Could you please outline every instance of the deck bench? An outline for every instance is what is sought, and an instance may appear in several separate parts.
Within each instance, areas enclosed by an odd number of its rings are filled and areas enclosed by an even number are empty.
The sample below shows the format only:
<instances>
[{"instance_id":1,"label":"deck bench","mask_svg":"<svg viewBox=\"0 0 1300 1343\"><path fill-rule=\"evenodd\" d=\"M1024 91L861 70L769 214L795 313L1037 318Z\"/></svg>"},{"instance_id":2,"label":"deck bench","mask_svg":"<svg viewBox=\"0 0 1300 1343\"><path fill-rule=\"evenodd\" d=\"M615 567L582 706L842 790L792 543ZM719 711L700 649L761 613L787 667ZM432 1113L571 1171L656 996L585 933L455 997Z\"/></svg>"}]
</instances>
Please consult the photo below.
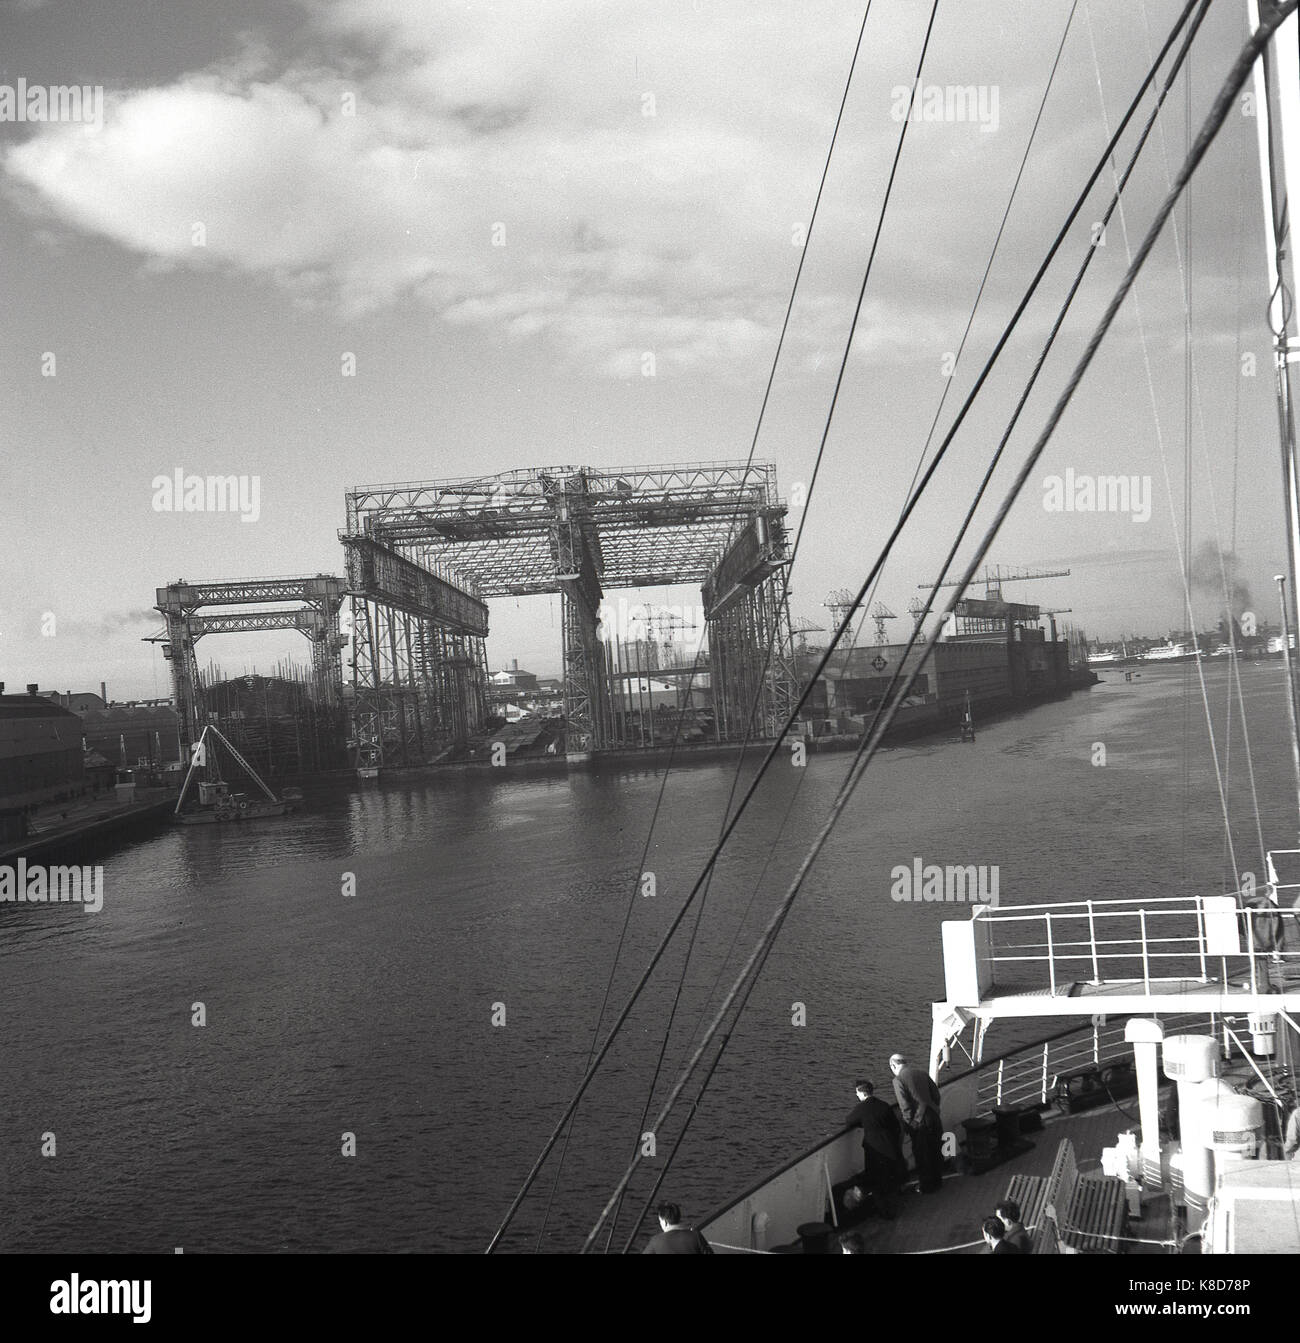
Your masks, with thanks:
<instances>
[{"instance_id":1,"label":"deck bench","mask_svg":"<svg viewBox=\"0 0 1300 1343\"><path fill-rule=\"evenodd\" d=\"M1124 1180L1111 1176L1089 1174L1078 1178L1059 1233L1063 1244L1078 1253L1118 1253L1122 1248L1119 1238L1123 1236L1127 1213L1127 1200Z\"/></svg>"}]
</instances>

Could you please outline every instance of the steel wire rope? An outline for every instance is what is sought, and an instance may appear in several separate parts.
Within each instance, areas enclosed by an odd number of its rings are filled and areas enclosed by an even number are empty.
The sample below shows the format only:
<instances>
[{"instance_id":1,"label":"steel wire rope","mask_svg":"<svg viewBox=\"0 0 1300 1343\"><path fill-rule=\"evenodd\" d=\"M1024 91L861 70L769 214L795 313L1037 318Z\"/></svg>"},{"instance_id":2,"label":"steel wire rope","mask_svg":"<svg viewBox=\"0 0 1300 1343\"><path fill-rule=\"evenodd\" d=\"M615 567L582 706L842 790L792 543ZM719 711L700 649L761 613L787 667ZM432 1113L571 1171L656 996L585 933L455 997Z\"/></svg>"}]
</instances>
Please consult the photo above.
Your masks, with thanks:
<instances>
[{"instance_id":1,"label":"steel wire rope","mask_svg":"<svg viewBox=\"0 0 1300 1343\"><path fill-rule=\"evenodd\" d=\"M809 249L871 10L872 0L867 0L844 85L795 273L760 405L740 487L743 491L751 469ZM682 717L679 712L670 751L648 829L636 881L629 899L604 994L593 1031L587 1066L591 1064L636 901L636 892L649 852L681 733ZM571 1124L560 1155L537 1242L540 1247L562 1171L570 1139ZM689 698L703 643L701 632L683 698ZM732 536L742 508L739 498L727 536Z\"/></svg>"},{"instance_id":2,"label":"steel wire rope","mask_svg":"<svg viewBox=\"0 0 1300 1343\"><path fill-rule=\"evenodd\" d=\"M1070 289L1013 414L950 550L921 615L921 621L928 614L1000 460L1016 424L1041 371L1066 315L1095 254L1095 248L1090 247ZM1201 0L1201 8L1166 78L1157 102L1144 127L1102 221L1103 228L1120 202L1122 190L1131 175L1165 99L1170 91L1195 39L1201 23L1209 11L1209 0ZM878 708L867 737L875 730L885 706L889 705L919 636L921 624L920 619L907 644L902 657ZM889 719L881 730L881 738L899 703L906 697L938 637L937 632L927 644L921 660L904 690L890 709ZM733 1021L733 1028L749 996L747 990ZM694 1113L698 1105L698 1097L690 1113ZM716 1061L707 1074L711 1078ZM672 1151L675 1156L679 1142Z\"/></svg>"},{"instance_id":3,"label":"steel wire rope","mask_svg":"<svg viewBox=\"0 0 1300 1343\"><path fill-rule=\"evenodd\" d=\"M1194 347L1189 345L1189 370L1200 430L1225 608L1230 651L1229 681L1225 719L1225 784L1230 793L1231 768L1232 691L1236 689L1253 811L1262 865L1267 858L1238 658L1237 641L1225 559L1221 542L1221 530L1208 450L1209 438L1204 416L1204 399L1196 366ZM1231 532L1229 543L1230 553L1236 554L1237 480L1240 447L1240 395L1241 379L1239 375L1234 380ZM1243 233L1243 212L1238 211L1235 254L1238 258L1235 315L1234 367L1239 369L1241 341L1241 241ZM1183 253L1176 216L1171 216L1171 230L1180 274L1188 290L1191 282L1185 273ZM1167 188L1171 183L1166 140L1162 123L1159 129L1162 165ZM1242 873L1237 870L1230 832L1224 840L1234 869L1234 888L1239 887ZM1146 48L1150 53L1150 31L1147 2L1143 0L1141 10ZM1238 197L1245 200L1246 156L1240 160ZM1187 250L1187 266L1190 270L1190 232ZM1190 323L1190 304L1186 304L1186 313Z\"/></svg>"},{"instance_id":4,"label":"steel wire rope","mask_svg":"<svg viewBox=\"0 0 1300 1343\"><path fill-rule=\"evenodd\" d=\"M1191 302L1184 301L1185 334L1188 344L1184 383L1185 406L1184 411L1184 544L1179 543L1166 448L1139 291L1134 287L1133 303L1158 450L1165 480L1186 611L1195 640L1195 620L1192 603L1189 561L1191 546L1190 522L1191 442L1190 438L1194 371L1190 353ZM1199 682L1229 856L1234 874L1239 874L1226 791L1203 668L1199 656L1194 661ZM1186 748L1190 730L1188 703L1190 675L1185 675L1183 692L1184 728L1184 778L1183 819L1184 855L1186 850L1189 753ZM1085 12L1102 116L1106 118L1103 82L1092 30L1090 6L1085 0ZM1117 207L1127 260L1133 259L1122 198ZM1179 248L1179 267L1184 295L1190 291L1190 265L1184 269ZM1177 240L1177 220L1171 215L1171 232ZM1185 89L1190 84L1190 66Z\"/></svg>"},{"instance_id":5,"label":"steel wire rope","mask_svg":"<svg viewBox=\"0 0 1300 1343\"><path fill-rule=\"evenodd\" d=\"M1220 89L1170 192L1162 201L1147 232L1057 400L1045 424L995 514L944 613L952 614L1047 446L1182 193L1221 128L1257 56L1281 23L1300 5L1300 0L1282 0L1260 24L1242 49ZM787 891L720 1008L706 1036L671 1091L656 1122L657 1128L671 1111L709 1043L718 1030L757 962L773 943L808 874L878 748L880 736L892 720L901 698L892 702L885 720L858 749L853 766ZM626 1171L588 1235L583 1250L589 1247L635 1168L635 1159ZM909 690L937 639L937 630L909 679Z\"/></svg>"},{"instance_id":6,"label":"steel wire rope","mask_svg":"<svg viewBox=\"0 0 1300 1343\"><path fill-rule=\"evenodd\" d=\"M832 425L835 407L844 379L855 333L871 277L911 119L912 104L917 90L937 15L940 0L933 1L911 88L907 111L903 118L855 305L834 385L788 564L792 567L798 554ZM638 1131L638 1143L653 1100L692 955L712 884L712 870L697 907L652 1079L648 1088ZM774 650L777 627L774 623L768 641L762 669L756 683L754 699L745 720L745 735L722 821L723 828L732 803ZM788 585L781 602L788 600Z\"/></svg>"},{"instance_id":7,"label":"steel wire rope","mask_svg":"<svg viewBox=\"0 0 1300 1343\"><path fill-rule=\"evenodd\" d=\"M926 459L993 267L1060 63L1078 1L1074 0L1069 10L1044 89L977 291L953 360L953 372L946 380L909 484L906 498L910 496ZM800 776L759 877L755 883L718 972L704 1000L706 1004L713 999L754 905L774 853L781 841L792 810L807 777L805 773ZM725 1048L725 1042L700 1088L699 1096L692 1106L668 1158L624 1247L625 1253L643 1221L669 1167ZM701 1013L695 1029L684 1045L679 1062L684 1063L695 1037L706 1022L706 1009ZM724 824L735 796L742 760L736 770L724 814ZM852 652L861 635L863 619L854 635L848 651ZM619 1213L617 1208L611 1222L611 1243ZM864 602L869 604L880 582L881 575ZM648 1116L649 1100L641 1122ZM743 1001L736 1016L745 1009ZM708 883L703 894L708 894Z\"/></svg>"},{"instance_id":8,"label":"steel wire rope","mask_svg":"<svg viewBox=\"0 0 1300 1343\"><path fill-rule=\"evenodd\" d=\"M980 372L937 451L845 615L836 628L806 686L766 754L718 844L714 846L703 871L657 947L605 1041L539 1155L486 1251L491 1253L551 1151L644 988L754 794L762 776L775 757L787 732L811 694L811 687L821 675L916 506L933 479L962 422L982 388L1083 206L1110 155L1199 0L1187 0L1113 135L1099 159Z\"/></svg>"}]
</instances>

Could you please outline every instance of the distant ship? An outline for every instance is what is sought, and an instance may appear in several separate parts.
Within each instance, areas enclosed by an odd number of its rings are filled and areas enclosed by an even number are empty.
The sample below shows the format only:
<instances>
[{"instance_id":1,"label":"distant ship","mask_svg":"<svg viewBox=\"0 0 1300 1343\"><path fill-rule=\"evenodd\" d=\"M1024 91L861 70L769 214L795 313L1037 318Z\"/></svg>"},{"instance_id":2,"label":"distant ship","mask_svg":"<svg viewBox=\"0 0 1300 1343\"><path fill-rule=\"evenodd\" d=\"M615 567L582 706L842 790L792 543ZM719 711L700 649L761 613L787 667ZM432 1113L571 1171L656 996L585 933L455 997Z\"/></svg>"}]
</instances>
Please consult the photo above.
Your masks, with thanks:
<instances>
[{"instance_id":1,"label":"distant ship","mask_svg":"<svg viewBox=\"0 0 1300 1343\"><path fill-rule=\"evenodd\" d=\"M1177 662L1198 661L1202 656L1200 648L1192 644L1168 642L1164 645L1146 650L1141 661L1162 663Z\"/></svg>"},{"instance_id":2,"label":"distant ship","mask_svg":"<svg viewBox=\"0 0 1300 1343\"><path fill-rule=\"evenodd\" d=\"M1141 655L1130 653L1125 642L1121 640L1121 647L1117 650L1113 648L1088 653L1088 664L1090 668L1133 665L1141 660Z\"/></svg>"}]
</instances>

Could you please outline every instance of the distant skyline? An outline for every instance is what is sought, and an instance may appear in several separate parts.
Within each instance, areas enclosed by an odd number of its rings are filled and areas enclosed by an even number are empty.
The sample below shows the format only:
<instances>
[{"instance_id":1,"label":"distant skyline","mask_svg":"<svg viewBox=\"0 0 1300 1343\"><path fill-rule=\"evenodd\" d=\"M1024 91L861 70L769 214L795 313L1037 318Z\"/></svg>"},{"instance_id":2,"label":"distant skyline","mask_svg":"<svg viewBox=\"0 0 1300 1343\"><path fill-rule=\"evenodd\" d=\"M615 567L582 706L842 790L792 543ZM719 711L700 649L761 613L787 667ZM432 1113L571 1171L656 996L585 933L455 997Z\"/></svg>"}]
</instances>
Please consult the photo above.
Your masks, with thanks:
<instances>
[{"instance_id":1,"label":"distant skyline","mask_svg":"<svg viewBox=\"0 0 1300 1343\"><path fill-rule=\"evenodd\" d=\"M169 694L153 591L167 582L342 571L343 493L350 485L488 474L531 466L737 460L747 456L800 250L806 265L756 455L775 462L784 495L806 491L899 134L898 89L911 83L930 6L876 0L815 230L807 224L864 6L829 0L815 11L770 0L563 0L428 4L426 0L233 0L222 5L0 0L0 85L102 88L102 122L0 120L0 272L7 301L0 351L0 391L9 447L0 466L6 583L0 598L0 680L135 698ZM901 508L943 391L945 429L1182 4L1081 0L964 354L952 364L1071 9L1068 0L941 2L921 84L977 92L965 116L911 121L820 477L790 528L808 516L792 581L792 614L826 624L825 594L860 582ZM1188 628L1177 550L1190 556L1196 625L1212 629L1225 603L1218 553L1228 551L1228 604L1278 622L1273 574L1285 568L1254 120L1243 112L1225 126L1179 209L988 560L1005 565L1071 569L1071 576L1008 588L1008 595L1061 608L1094 639ZM899 613L889 637L906 636L908 604L938 565L1109 195L1106 173L887 569L877 595ZM1016 432L992 495L1005 488L1124 269L1187 145L1182 84L1174 92ZM493 601L489 663L560 673L558 597ZM1191 60L1191 120L1197 126L1245 36L1245 5L1213 5ZM160 509L154 480L177 473L256 479L257 517ZM233 673L309 656L305 640L288 634L204 639L197 651ZM1083 507L1082 482L1132 481L1124 509ZM696 589L606 594L681 608L699 603ZM1189 278L1195 396L1185 398L1184 275Z\"/></svg>"}]
</instances>

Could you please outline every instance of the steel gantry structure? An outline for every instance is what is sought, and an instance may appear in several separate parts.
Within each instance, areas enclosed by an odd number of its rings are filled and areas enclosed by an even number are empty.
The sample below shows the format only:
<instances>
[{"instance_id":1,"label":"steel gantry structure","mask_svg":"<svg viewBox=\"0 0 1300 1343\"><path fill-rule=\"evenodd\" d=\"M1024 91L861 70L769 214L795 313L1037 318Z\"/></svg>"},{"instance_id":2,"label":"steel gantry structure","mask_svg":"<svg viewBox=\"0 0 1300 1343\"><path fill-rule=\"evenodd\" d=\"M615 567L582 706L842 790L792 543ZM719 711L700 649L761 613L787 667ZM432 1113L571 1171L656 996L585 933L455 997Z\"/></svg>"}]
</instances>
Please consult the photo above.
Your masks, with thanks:
<instances>
[{"instance_id":1,"label":"steel gantry structure","mask_svg":"<svg viewBox=\"0 0 1300 1343\"><path fill-rule=\"evenodd\" d=\"M482 716L488 598L557 593L562 597L566 750L573 757L621 744L621 729L611 703L609 646L601 639L602 596L609 589L700 583L708 631L711 679L719 739L773 735L796 697L792 642L782 574L788 562L784 504L779 499L773 464L725 462L609 469L575 466L521 469L492 476L355 488L347 493L346 565L354 612L356 736L384 755L411 762L429 747L425 724L445 727L449 714L470 725ZM452 683L439 671L452 662L464 673Z\"/></svg>"},{"instance_id":2,"label":"steel gantry structure","mask_svg":"<svg viewBox=\"0 0 1300 1343\"><path fill-rule=\"evenodd\" d=\"M487 667L484 642L488 627L487 607L461 578L406 554L376 533L353 507L353 494L348 495L349 531L339 534L346 551L347 590L352 602L353 650L353 736L360 768L423 763L452 744L463 742L480 727L486 716Z\"/></svg>"},{"instance_id":3,"label":"steel gantry structure","mask_svg":"<svg viewBox=\"0 0 1300 1343\"><path fill-rule=\"evenodd\" d=\"M348 642L340 630L339 616L344 597L344 581L336 576L321 575L192 583L181 580L156 590L156 609L163 615L166 629L152 640L162 642L164 656L169 662L183 755L209 722L195 651L197 639L209 634L294 629L306 636L312 645L313 695L318 705L341 708L343 697L342 649ZM255 610L241 609L266 603L293 603L298 606ZM201 611L201 609L237 607L236 611Z\"/></svg>"}]
</instances>

